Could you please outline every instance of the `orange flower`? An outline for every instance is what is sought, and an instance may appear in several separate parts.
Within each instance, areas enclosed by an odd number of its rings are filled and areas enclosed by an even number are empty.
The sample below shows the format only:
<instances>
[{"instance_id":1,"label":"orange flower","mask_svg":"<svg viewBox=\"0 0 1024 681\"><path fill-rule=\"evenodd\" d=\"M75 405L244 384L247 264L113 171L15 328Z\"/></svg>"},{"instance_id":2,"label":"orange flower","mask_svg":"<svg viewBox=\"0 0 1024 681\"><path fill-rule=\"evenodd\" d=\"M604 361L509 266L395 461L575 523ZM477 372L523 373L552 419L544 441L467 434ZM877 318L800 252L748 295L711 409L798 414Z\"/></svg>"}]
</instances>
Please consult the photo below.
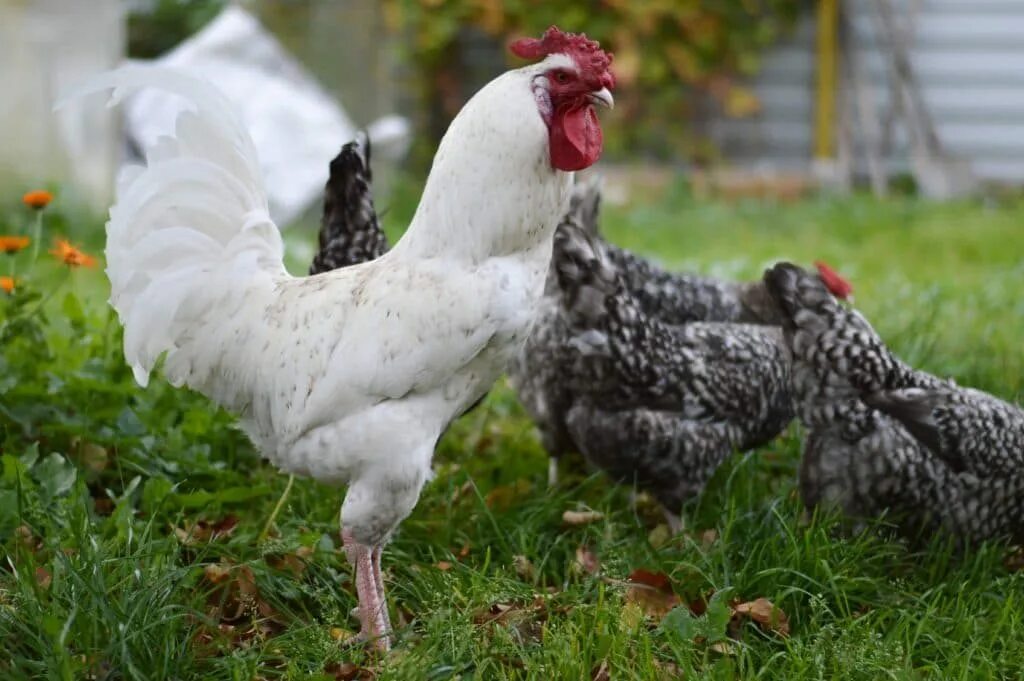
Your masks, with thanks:
<instances>
[{"instance_id":1,"label":"orange flower","mask_svg":"<svg viewBox=\"0 0 1024 681\"><path fill-rule=\"evenodd\" d=\"M15 253L27 247L30 243L29 237L19 236L0 236L0 252L11 254Z\"/></svg>"},{"instance_id":2,"label":"orange flower","mask_svg":"<svg viewBox=\"0 0 1024 681\"><path fill-rule=\"evenodd\" d=\"M49 192L45 190L34 190L24 194L22 200L25 205L36 210L40 210L46 207L53 199L53 195Z\"/></svg>"},{"instance_id":3,"label":"orange flower","mask_svg":"<svg viewBox=\"0 0 1024 681\"><path fill-rule=\"evenodd\" d=\"M96 262L95 258L77 249L66 240L61 239L56 242L56 247L49 252L65 264L74 267L80 266L89 267L95 266Z\"/></svg>"},{"instance_id":4,"label":"orange flower","mask_svg":"<svg viewBox=\"0 0 1024 681\"><path fill-rule=\"evenodd\" d=\"M0 278L0 289L9 294L12 293L15 287L15 281L13 277L4 276Z\"/></svg>"}]
</instances>

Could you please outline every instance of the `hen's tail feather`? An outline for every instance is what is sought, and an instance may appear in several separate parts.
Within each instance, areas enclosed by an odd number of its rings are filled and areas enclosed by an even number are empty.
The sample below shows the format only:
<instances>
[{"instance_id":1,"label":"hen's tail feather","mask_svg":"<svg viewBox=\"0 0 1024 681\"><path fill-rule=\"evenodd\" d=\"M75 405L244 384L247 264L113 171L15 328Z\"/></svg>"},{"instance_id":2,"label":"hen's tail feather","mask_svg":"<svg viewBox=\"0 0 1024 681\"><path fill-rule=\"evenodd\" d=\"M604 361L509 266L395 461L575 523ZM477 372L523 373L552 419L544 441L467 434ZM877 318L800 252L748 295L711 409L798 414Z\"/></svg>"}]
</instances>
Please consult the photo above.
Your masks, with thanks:
<instances>
[{"instance_id":1,"label":"hen's tail feather","mask_svg":"<svg viewBox=\"0 0 1024 681\"><path fill-rule=\"evenodd\" d=\"M324 206L319 237L319 250L310 266L310 275L376 259L385 253L390 246L380 226L373 200L372 187L371 151L369 138L361 131L354 140L346 144L331 163L329 178L325 187Z\"/></svg>"},{"instance_id":2,"label":"hen's tail feather","mask_svg":"<svg viewBox=\"0 0 1024 681\"><path fill-rule=\"evenodd\" d=\"M224 301L237 301L285 274L282 261L283 249L280 234L269 215L255 148L251 137L225 97L214 86L172 70L132 65L93 77L70 95L67 99L112 89L111 104L133 91L152 86L180 96L192 107L178 115L173 136L162 137L145 151L147 166L130 169L119 178L119 194L107 224L107 272L111 282L111 301L125 327L124 352L138 382L144 386L159 355L169 352L165 371L172 383L201 383L210 367L195 339L202 337L208 315L225 313Z\"/></svg>"}]
</instances>

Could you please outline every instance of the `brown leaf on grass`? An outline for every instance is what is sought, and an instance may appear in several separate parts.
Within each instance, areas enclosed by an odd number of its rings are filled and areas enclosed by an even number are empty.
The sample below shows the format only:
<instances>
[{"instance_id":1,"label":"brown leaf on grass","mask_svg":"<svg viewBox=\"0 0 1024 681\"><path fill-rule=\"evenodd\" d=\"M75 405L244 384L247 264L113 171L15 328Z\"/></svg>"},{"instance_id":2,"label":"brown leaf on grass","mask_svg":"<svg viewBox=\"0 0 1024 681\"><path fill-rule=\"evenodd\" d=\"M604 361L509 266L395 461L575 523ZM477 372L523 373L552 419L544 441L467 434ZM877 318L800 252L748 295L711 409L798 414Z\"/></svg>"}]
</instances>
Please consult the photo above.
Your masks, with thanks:
<instances>
[{"instance_id":1,"label":"brown leaf on grass","mask_svg":"<svg viewBox=\"0 0 1024 681\"><path fill-rule=\"evenodd\" d=\"M655 573L642 569L637 569L632 572L628 579L630 585L626 592L625 598L628 603L633 603L639 606L646 615L660 621L666 614L680 603L679 597L675 594L668 576L663 573Z\"/></svg>"},{"instance_id":2,"label":"brown leaf on grass","mask_svg":"<svg viewBox=\"0 0 1024 681\"><path fill-rule=\"evenodd\" d=\"M593 550L588 545L582 545L576 549L575 560L575 566L584 573L589 575L593 575L599 572L601 568L601 563L599 558Z\"/></svg>"},{"instance_id":3,"label":"brown leaf on grass","mask_svg":"<svg viewBox=\"0 0 1024 681\"><path fill-rule=\"evenodd\" d=\"M513 558L513 566L516 573L519 577L525 581L530 582L534 581L536 576L536 569L532 562L524 555L515 555Z\"/></svg>"},{"instance_id":4,"label":"brown leaf on grass","mask_svg":"<svg viewBox=\"0 0 1024 681\"><path fill-rule=\"evenodd\" d=\"M748 617L759 624L784 637L788 636L790 632L788 618L782 610L772 604L768 599L762 597L753 601L736 604L732 608L734 616Z\"/></svg>"},{"instance_id":5,"label":"brown leaf on grass","mask_svg":"<svg viewBox=\"0 0 1024 681\"><path fill-rule=\"evenodd\" d=\"M1015 572L1024 569L1024 547L1019 547L1005 555L1003 562L1004 566L1008 571Z\"/></svg>"},{"instance_id":6,"label":"brown leaf on grass","mask_svg":"<svg viewBox=\"0 0 1024 681\"><path fill-rule=\"evenodd\" d=\"M248 618L254 620L258 618L275 619L278 615L274 608L261 597L252 569L247 565L232 565L226 562L211 564L204 567L204 577L217 587L209 594L210 616L219 621L232 624Z\"/></svg>"},{"instance_id":7,"label":"brown leaf on grass","mask_svg":"<svg viewBox=\"0 0 1024 681\"><path fill-rule=\"evenodd\" d=\"M474 488L474 484L472 480L466 480L453 494L451 500L453 506L472 492Z\"/></svg>"},{"instance_id":8,"label":"brown leaf on grass","mask_svg":"<svg viewBox=\"0 0 1024 681\"><path fill-rule=\"evenodd\" d=\"M76 458L81 465L89 471L93 473L101 473L108 467L109 461L109 454L106 448L96 444L87 442L79 445Z\"/></svg>"},{"instance_id":9,"label":"brown leaf on grass","mask_svg":"<svg viewBox=\"0 0 1024 681\"><path fill-rule=\"evenodd\" d=\"M201 520L191 524L186 524L184 528L174 527L174 533L180 543L186 546L195 546L207 544L211 541L226 538L232 534L239 522L239 518L232 513L215 522Z\"/></svg>"},{"instance_id":10,"label":"brown leaf on grass","mask_svg":"<svg viewBox=\"0 0 1024 681\"><path fill-rule=\"evenodd\" d=\"M505 485L493 488L485 497L485 503L488 508L496 510L504 510L514 505L520 500L529 495L533 488L529 480L521 478L509 485Z\"/></svg>"},{"instance_id":11,"label":"brown leaf on grass","mask_svg":"<svg viewBox=\"0 0 1024 681\"><path fill-rule=\"evenodd\" d=\"M602 660L602 662L591 670L591 681L611 681L611 676L607 660Z\"/></svg>"},{"instance_id":12,"label":"brown leaf on grass","mask_svg":"<svg viewBox=\"0 0 1024 681\"><path fill-rule=\"evenodd\" d=\"M727 656L735 656L737 653L735 646L731 643L727 641L720 641L710 645L709 648L712 652Z\"/></svg>"},{"instance_id":13,"label":"brown leaf on grass","mask_svg":"<svg viewBox=\"0 0 1024 681\"><path fill-rule=\"evenodd\" d=\"M39 587L44 590L49 589L52 582L52 575L44 567L40 566L35 568L35 580Z\"/></svg>"},{"instance_id":14,"label":"brown leaf on grass","mask_svg":"<svg viewBox=\"0 0 1024 681\"><path fill-rule=\"evenodd\" d=\"M20 525L13 531L17 542L27 549L34 552L42 548L43 544L41 539L34 536L32 530L26 525Z\"/></svg>"},{"instance_id":15,"label":"brown leaf on grass","mask_svg":"<svg viewBox=\"0 0 1024 681\"><path fill-rule=\"evenodd\" d=\"M648 542L656 549L661 547L668 543L672 537L672 531L666 523L660 523L652 529L648 535Z\"/></svg>"},{"instance_id":16,"label":"brown leaf on grass","mask_svg":"<svg viewBox=\"0 0 1024 681\"><path fill-rule=\"evenodd\" d=\"M715 544L718 538L718 534L717 530L713 528L709 528L700 533L700 542L701 546L705 551Z\"/></svg>"},{"instance_id":17,"label":"brown leaf on grass","mask_svg":"<svg viewBox=\"0 0 1024 681\"><path fill-rule=\"evenodd\" d=\"M479 625L505 621L517 613L521 608L512 603L495 603L485 609L476 612L473 617L474 623Z\"/></svg>"},{"instance_id":18,"label":"brown leaf on grass","mask_svg":"<svg viewBox=\"0 0 1024 681\"><path fill-rule=\"evenodd\" d=\"M441 560L443 561L438 561L435 565L437 569L443 572L450 571L454 564L448 561Z\"/></svg>"},{"instance_id":19,"label":"brown leaf on grass","mask_svg":"<svg viewBox=\"0 0 1024 681\"><path fill-rule=\"evenodd\" d=\"M521 638L538 642L543 638L544 623L548 617L548 603L544 597L539 596L528 604L516 603L495 603L485 609L476 612L473 616L473 622L478 625L498 625L514 629Z\"/></svg>"},{"instance_id":20,"label":"brown leaf on grass","mask_svg":"<svg viewBox=\"0 0 1024 681\"><path fill-rule=\"evenodd\" d=\"M355 664L351 662L338 662L329 664L324 669L325 673L337 681L367 681L376 678L375 671Z\"/></svg>"},{"instance_id":21,"label":"brown leaf on grass","mask_svg":"<svg viewBox=\"0 0 1024 681\"><path fill-rule=\"evenodd\" d=\"M204 577L210 582L214 584L219 584L225 581L230 576L230 566L222 563L214 564L210 563L204 567Z\"/></svg>"},{"instance_id":22,"label":"brown leaf on grass","mask_svg":"<svg viewBox=\"0 0 1024 681\"><path fill-rule=\"evenodd\" d=\"M308 560L314 552L312 547L301 546L292 553L268 554L263 557L268 565L277 570L291 572L296 579L300 578L305 572L308 566Z\"/></svg>"},{"instance_id":23,"label":"brown leaf on grass","mask_svg":"<svg viewBox=\"0 0 1024 681\"><path fill-rule=\"evenodd\" d=\"M591 510L583 511L566 510L562 516L562 521L564 525L572 527L587 525L599 521L604 518L604 514L600 512Z\"/></svg>"},{"instance_id":24,"label":"brown leaf on grass","mask_svg":"<svg viewBox=\"0 0 1024 681\"><path fill-rule=\"evenodd\" d=\"M467 542L463 544L463 545L456 555L460 560L466 558L469 554L471 550L471 543Z\"/></svg>"}]
</instances>

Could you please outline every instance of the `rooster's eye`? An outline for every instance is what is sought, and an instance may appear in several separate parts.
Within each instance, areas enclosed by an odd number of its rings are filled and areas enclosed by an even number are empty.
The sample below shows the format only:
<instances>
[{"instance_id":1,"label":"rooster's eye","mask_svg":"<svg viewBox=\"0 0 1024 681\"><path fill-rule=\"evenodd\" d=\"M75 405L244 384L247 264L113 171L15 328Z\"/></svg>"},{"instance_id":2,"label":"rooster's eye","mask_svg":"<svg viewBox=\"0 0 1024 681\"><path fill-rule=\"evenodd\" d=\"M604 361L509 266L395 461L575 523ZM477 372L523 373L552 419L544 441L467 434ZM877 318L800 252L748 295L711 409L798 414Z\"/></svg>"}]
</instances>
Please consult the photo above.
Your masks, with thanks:
<instances>
[{"instance_id":1,"label":"rooster's eye","mask_svg":"<svg viewBox=\"0 0 1024 681\"><path fill-rule=\"evenodd\" d=\"M556 78L557 82L565 84L568 80L568 75L564 72L560 71L556 73Z\"/></svg>"}]
</instances>

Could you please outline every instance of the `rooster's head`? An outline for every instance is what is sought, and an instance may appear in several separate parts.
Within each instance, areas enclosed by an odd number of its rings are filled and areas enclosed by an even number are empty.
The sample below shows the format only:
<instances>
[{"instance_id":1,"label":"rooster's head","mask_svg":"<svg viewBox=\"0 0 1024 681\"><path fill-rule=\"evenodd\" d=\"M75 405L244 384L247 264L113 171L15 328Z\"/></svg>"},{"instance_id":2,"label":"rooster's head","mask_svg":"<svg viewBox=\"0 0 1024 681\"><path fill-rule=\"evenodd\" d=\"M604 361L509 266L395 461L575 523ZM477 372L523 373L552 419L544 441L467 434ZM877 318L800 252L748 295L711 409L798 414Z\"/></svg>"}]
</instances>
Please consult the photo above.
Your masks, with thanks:
<instances>
[{"instance_id":1,"label":"rooster's head","mask_svg":"<svg viewBox=\"0 0 1024 681\"><path fill-rule=\"evenodd\" d=\"M510 49L516 56L526 59L545 59L540 73L532 79L532 85L541 116L548 127L551 163L557 170L574 171L588 167L600 157L603 139L601 130L594 108L595 104L612 107L613 103L611 92L615 85L615 79L609 68L612 61L612 55L602 50L597 42L589 39L583 34L569 34L552 25L540 39L522 38L512 43Z\"/></svg>"}]
</instances>

